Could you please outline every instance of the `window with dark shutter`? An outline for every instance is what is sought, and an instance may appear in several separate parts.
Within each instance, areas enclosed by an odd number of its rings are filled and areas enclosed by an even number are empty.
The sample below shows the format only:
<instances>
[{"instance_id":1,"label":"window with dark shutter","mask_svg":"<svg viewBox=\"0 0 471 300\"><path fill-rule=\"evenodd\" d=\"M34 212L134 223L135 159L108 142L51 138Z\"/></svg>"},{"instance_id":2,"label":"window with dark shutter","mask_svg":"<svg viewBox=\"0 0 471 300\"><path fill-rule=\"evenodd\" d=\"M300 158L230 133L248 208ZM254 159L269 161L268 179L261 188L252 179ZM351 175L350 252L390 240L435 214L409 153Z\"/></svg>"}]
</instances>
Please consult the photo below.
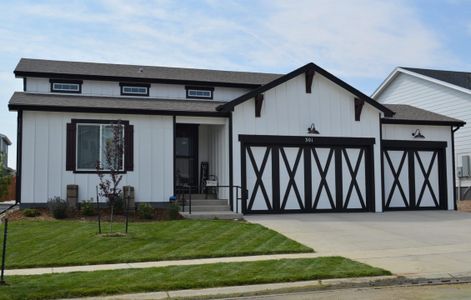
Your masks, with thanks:
<instances>
[{"instance_id":1,"label":"window with dark shutter","mask_svg":"<svg viewBox=\"0 0 471 300\"><path fill-rule=\"evenodd\" d=\"M110 124L115 124L120 123L124 130L123 138L124 140L124 152L123 154L124 162L121 160L120 172L133 171L133 143L133 126L129 124L129 121L107 120L72 119L71 123L67 124L67 129L66 164L66 170L76 173L96 173L95 169L97 162L103 163L104 148L106 144L110 139L112 134ZM106 165L103 170L106 172Z\"/></svg>"}]
</instances>

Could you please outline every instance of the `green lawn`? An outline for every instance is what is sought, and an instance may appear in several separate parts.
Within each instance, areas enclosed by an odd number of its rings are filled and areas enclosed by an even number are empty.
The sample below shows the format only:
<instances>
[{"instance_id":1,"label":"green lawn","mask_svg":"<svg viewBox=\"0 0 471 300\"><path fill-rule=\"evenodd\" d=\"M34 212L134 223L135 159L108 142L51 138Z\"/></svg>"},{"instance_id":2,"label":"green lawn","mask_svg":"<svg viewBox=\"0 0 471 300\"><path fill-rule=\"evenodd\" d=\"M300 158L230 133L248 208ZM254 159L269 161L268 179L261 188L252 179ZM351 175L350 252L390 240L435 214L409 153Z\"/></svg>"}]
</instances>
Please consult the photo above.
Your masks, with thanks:
<instances>
[{"instance_id":1,"label":"green lawn","mask_svg":"<svg viewBox=\"0 0 471 300\"><path fill-rule=\"evenodd\" d=\"M176 221L138 223L131 223L129 228L130 234L126 237L103 237L96 235L97 228L96 222L82 221L25 221L9 222L7 261L7 269L32 267L76 265L182 259L265 254L311 252L313 250L260 225L237 221L211 220L180 220ZM121 229L122 224L114 224L115 230ZM4 238L1 234L0 241Z\"/></svg>"},{"instance_id":2,"label":"green lawn","mask_svg":"<svg viewBox=\"0 0 471 300\"><path fill-rule=\"evenodd\" d=\"M10 276L6 278L9 285L0 287L0 299L45 299L116 294L197 288L201 288L266 283L337 278L390 275L388 271L376 268L341 257L322 257L311 259L290 259L237 263L225 263L202 265L178 266L144 269L68 273L60 274L25 276Z\"/></svg>"}]
</instances>

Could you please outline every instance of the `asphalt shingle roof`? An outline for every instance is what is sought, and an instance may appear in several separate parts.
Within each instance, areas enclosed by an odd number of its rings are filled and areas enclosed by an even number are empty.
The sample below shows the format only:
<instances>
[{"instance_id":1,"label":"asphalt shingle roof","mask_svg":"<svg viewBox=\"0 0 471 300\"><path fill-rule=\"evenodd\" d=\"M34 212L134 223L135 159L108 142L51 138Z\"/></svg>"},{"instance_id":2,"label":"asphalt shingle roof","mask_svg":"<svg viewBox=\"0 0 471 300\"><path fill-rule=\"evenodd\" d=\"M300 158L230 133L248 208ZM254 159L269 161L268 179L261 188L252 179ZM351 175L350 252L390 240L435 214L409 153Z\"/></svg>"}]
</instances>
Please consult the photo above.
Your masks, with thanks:
<instances>
[{"instance_id":1,"label":"asphalt shingle roof","mask_svg":"<svg viewBox=\"0 0 471 300\"><path fill-rule=\"evenodd\" d=\"M432 122L444 122L460 124L461 123L465 124L463 121L453 118L439 114L426 110L409 105L401 104L383 104L396 113L391 117L386 117L383 119L404 120L431 121Z\"/></svg>"},{"instance_id":2,"label":"asphalt shingle roof","mask_svg":"<svg viewBox=\"0 0 471 300\"><path fill-rule=\"evenodd\" d=\"M16 75L21 76L27 73L49 74L62 75L86 76L117 77L135 79L150 80L154 79L167 80L204 82L255 85L263 85L283 75L281 74L246 72L228 71L201 69L181 68L154 66L146 66L100 63L63 61L49 60L22 58L14 71Z\"/></svg>"},{"instance_id":3,"label":"asphalt shingle roof","mask_svg":"<svg viewBox=\"0 0 471 300\"><path fill-rule=\"evenodd\" d=\"M15 92L12 96L9 103L10 109L22 107L74 108L89 108L91 112L95 109L135 110L150 111L187 112L208 113L216 113L216 107L225 102L215 101L185 100L175 99L140 99L128 97L107 97L76 95L67 95L45 94L33 93Z\"/></svg>"},{"instance_id":4,"label":"asphalt shingle roof","mask_svg":"<svg viewBox=\"0 0 471 300\"><path fill-rule=\"evenodd\" d=\"M423 69L417 68L401 67L403 69L423 75L429 77L449 83L464 88L471 90L471 72L446 71L446 70Z\"/></svg>"}]
</instances>

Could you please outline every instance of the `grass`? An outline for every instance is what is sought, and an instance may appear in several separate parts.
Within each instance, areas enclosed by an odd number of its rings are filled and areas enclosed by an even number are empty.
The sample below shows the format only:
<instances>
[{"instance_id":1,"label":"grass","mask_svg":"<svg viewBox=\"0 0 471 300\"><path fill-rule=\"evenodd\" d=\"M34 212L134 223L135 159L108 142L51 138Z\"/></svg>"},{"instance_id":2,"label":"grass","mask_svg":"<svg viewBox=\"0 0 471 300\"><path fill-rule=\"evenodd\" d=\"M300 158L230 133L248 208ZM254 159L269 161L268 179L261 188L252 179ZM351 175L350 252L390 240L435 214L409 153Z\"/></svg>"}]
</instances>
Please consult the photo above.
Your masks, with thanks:
<instances>
[{"instance_id":1,"label":"grass","mask_svg":"<svg viewBox=\"0 0 471 300\"><path fill-rule=\"evenodd\" d=\"M116 294L201 288L267 283L338 278L391 275L388 271L376 268L341 257L322 257L310 259L289 259L236 263L223 263L202 265L176 266L156 268L106 271L84 272L27 276L7 276L7 286L0 286L0 299L44 299L107 295Z\"/></svg>"},{"instance_id":2,"label":"grass","mask_svg":"<svg viewBox=\"0 0 471 300\"><path fill-rule=\"evenodd\" d=\"M257 255L283 253L290 253L313 252L313 250L263 226L239 221L209 220L184 220L159 222L131 223L129 229L129 235L125 237L105 237L97 235L97 222L83 221L25 221L9 222L8 230L7 269L36 267L78 265L184 259L210 257ZM115 231L124 225L114 224ZM4 238L1 234L0 241Z\"/></svg>"}]
</instances>

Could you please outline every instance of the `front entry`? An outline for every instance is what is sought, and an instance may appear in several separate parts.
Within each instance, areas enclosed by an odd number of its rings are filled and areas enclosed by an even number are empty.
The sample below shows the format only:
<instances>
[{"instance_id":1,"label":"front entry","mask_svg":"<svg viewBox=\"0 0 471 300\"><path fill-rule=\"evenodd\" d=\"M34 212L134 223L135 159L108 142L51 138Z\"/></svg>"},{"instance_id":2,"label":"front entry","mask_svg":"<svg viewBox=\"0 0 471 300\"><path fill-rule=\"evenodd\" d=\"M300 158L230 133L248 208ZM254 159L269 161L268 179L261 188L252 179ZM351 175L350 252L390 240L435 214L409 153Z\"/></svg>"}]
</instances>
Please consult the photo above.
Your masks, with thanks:
<instances>
[{"instance_id":1,"label":"front entry","mask_svg":"<svg viewBox=\"0 0 471 300\"><path fill-rule=\"evenodd\" d=\"M404 141L385 140L382 142L383 154L383 166L384 172L383 181L383 206L384 210L413 210L436 209L447 209L446 172L446 161L445 156L446 142Z\"/></svg>"},{"instance_id":2,"label":"front entry","mask_svg":"<svg viewBox=\"0 0 471 300\"><path fill-rule=\"evenodd\" d=\"M374 185L372 149L375 139L365 138L302 137L264 136L248 136L240 135L239 139L241 143L241 176L242 188L248 191L247 198L243 200L243 213L272 213L303 212L307 213L320 212L365 211L374 211Z\"/></svg>"},{"instance_id":3,"label":"front entry","mask_svg":"<svg viewBox=\"0 0 471 300\"><path fill-rule=\"evenodd\" d=\"M189 185L192 189L192 192L196 192L198 187L198 125L192 124L176 124L175 141L175 178L176 188L181 190Z\"/></svg>"}]
</instances>

